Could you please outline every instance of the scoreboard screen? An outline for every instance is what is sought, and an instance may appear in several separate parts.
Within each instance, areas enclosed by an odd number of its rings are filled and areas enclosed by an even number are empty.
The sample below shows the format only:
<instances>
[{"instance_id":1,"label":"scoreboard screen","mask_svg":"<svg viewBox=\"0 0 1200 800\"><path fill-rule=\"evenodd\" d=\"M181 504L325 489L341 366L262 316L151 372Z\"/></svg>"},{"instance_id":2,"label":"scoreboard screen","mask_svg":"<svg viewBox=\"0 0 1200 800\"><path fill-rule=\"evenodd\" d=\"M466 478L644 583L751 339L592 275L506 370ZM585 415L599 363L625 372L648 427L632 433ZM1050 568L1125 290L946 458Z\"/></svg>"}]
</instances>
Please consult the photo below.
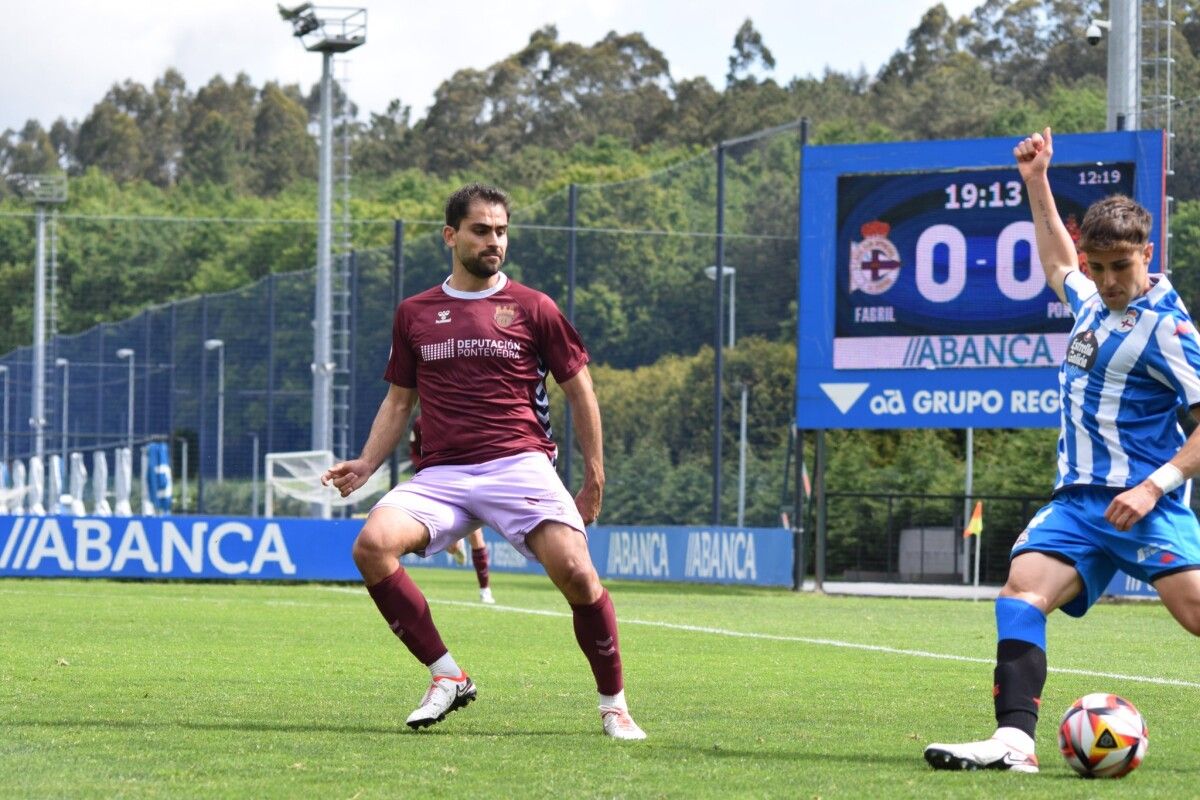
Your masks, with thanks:
<instances>
[{"instance_id":1,"label":"scoreboard screen","mask_svg":"<svg viewBox=\"0 0 1200 800\"><path fill-rule=\"evenodd\" d=\"M1018 138L805 147L802 166L797 335L797 426L808 429L836 427L1054 427L1058 426L1057 369L1064 357L1073 320L1069 310L1047 286L1036 248L1029 196L1011 155ZM1128 194L1150 210L1155 224L1150 237L1156 246L1151 272L1161 270L1161 223L1165 201L1162 131L1058 135L1049 178L1061 219L1074 237L1090 204L1114 193Z\"/></svg>"},{"instance_id":2,"label":"scoreboard screen","mask_svg":"<svg viewBox=\"0 0 1200 800\"><path fill-rule=\"evenodd\" d=\"M840 369L885 369L1056 366L1063 357L1072 320L1069 311L1046 284L1036 249L1028 197L1015 168L892 174L849 174L838 177L837 264L842 266L838 274L833 367ZM1135 164L1123 162L1099 166L1086 164L1051 166L1050 183L1067 229L1075 235L1087 206L1113 192L1133 194Z\"/></svg>"}]
</instances>

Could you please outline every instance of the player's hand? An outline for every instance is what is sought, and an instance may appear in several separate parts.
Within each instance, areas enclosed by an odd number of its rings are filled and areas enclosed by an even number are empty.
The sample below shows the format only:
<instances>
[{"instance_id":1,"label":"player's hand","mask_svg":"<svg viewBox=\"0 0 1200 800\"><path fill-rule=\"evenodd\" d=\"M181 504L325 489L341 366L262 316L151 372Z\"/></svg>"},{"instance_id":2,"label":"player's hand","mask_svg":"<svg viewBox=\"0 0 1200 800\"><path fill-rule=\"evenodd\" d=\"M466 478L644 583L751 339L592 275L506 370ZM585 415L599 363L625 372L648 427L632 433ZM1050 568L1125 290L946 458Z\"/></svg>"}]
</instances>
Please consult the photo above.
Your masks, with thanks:
<instances>
[{"instance_id":1,"label":"player's hand","mask_svg":"<svg viewBox=\"0 0 1200 800\"><path fill-rule=\"evenodd\" d=\"M340 462L329 468L321 477L321 484L327 486L332 486L337 489L342 497L346 497L366 483L372 473L367 463L361 459L357 459L349 461Z\"/></svg>"},{"instance_id":2,"label":"player's hand","mask_svg":"<svg viewBox=\"0 0 1200 800\"><path fill-rule=\"evenodd\" d=\"M1162 494L1160 489L1148 481L1142 483L1118 495L1110 504L1105 513L1105 518L1119 531L1128 531L1147 514L1151 511Z\"/></svg>"},{"instance_id":3,"label":"player's hand","mask_svg":"<svg viewBox=\"0 0 1200 800\"><path fill-rule=\"evenodd\" d=\"M1041 133L1034 133L1020 142L1013 150L1022 179L1027 182L1046 173L1053 154L1052 130L1048 125Z\"/></svg>"},{"instance_id":4,"label":"player's hand","mask_svg":"<svg viewBox=\"0 0 1200 800\"><path fill-rule=\"evenodd\" d=\"M599 518L602 500L602 488L597 484L586 481L575 498L575 502L585 524L591 524Z\"/></svg>"}]
</instances>

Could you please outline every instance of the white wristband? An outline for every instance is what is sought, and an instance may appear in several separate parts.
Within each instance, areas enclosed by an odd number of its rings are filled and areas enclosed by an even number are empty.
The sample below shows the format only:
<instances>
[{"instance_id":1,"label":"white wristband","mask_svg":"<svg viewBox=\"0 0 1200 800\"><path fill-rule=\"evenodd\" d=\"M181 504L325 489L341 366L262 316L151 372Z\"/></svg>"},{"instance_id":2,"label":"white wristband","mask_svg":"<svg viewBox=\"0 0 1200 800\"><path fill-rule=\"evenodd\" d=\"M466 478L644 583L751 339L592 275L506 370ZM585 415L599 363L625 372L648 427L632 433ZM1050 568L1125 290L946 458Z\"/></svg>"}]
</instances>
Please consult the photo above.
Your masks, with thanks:
<instances>
[{"instance_id":1,"label":"white wristband","mask_svg":"<svg viewBox=\"0 0 1200 800\"><path fill-rule=\"evenodd\" d=\"M1171 492L1183 484L1185 479L1181 471L1174 465L1169 462L1161 466L1150 475L1148 479L1158 487L1164 495Z\"/></svg>"}]
</instances>

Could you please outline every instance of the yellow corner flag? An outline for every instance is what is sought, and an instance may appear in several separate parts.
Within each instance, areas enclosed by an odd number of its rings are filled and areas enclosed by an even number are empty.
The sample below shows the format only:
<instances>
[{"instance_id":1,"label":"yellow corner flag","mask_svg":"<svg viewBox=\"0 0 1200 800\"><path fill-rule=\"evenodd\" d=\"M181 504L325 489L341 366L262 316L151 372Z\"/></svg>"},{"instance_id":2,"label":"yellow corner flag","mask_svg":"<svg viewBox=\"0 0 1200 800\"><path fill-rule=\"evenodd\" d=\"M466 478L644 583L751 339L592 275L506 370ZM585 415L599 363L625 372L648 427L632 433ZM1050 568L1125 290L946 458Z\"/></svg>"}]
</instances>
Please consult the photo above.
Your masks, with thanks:
<instances>
[{"instance_id":1,"label":"yellow corner flag","mask_svg":"<svg viewBox=\"0 0 1200 800\"><path fill-rule=\"evenodd\" d=\"M982 515L982 501L977 501L968 524L963 533L963 538L973 535L977 536L981 536L983 528Z\"/></svg>"}]
</instances>

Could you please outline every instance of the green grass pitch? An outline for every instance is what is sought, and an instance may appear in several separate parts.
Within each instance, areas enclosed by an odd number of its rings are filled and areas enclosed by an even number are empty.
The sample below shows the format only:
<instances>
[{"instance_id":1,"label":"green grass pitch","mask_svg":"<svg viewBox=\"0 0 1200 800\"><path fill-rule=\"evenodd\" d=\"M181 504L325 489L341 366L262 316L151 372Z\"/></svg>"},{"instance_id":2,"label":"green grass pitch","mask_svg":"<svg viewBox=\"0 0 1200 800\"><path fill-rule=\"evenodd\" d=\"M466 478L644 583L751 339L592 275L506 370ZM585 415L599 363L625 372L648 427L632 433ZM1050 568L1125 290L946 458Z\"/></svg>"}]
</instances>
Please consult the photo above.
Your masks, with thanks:
<instances>
[{"instance_id":1,"label":"green grass pitch","mask_svg":"<svg viewBox=\"0 0 1200 800\"><path fill-rule=\"evenodd\" d=\"M769 590L610 582L620 621L627 690L632 712L650 736L646 742L613 742L602 736L591 674L575 642L565 603L545 578L499 574L493 581L499 607L479 605L472 575L416 568L445 641L479 686L479 700L427 731L411 732L403 722L426 688L427 673L390 634L363 589L352 586L0 580L0 797L460 798L721 797L862 798L1152 798L1192 796L1200 778L1195 733L1200 727L1200 687L1196 643L1156 604L1101 605L1079 622L1057 614L1049 622L1050 673L1038 737L1041 775L933 772L920 757L926 742L976 739L991 732L992 603L828 597ZM1120 782L1077 779L1056 752L1056 719L1074 698L1091 691L1113 691L1133 701L1147 717L1151 738L1146 762Z\"/></svg>"}]
</instances>

